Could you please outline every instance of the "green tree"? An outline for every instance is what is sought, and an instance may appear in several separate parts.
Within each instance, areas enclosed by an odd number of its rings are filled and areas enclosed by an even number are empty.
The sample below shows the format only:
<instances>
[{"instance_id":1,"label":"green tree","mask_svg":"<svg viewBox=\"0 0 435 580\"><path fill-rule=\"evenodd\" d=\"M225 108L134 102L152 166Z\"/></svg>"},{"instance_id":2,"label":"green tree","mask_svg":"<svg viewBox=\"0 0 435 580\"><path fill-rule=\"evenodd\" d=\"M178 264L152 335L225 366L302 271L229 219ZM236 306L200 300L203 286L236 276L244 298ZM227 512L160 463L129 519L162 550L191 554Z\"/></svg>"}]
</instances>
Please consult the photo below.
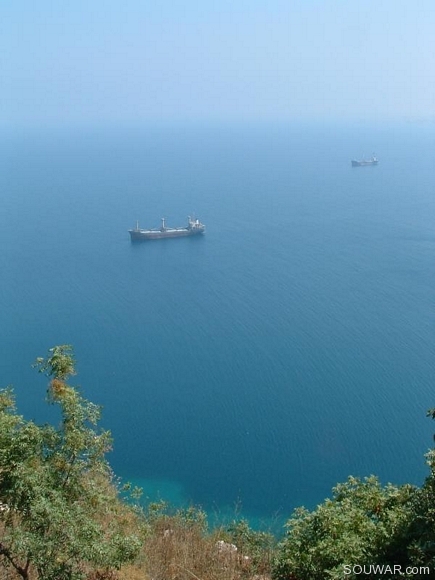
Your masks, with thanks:
<instances>
[{"instance_id":1,"label":"green tree","mask_svg":"<svg viewBox=\"0 0 435 580\"><path fill-rule=\"evenodd\" d=\"M404 565L408 562L406 550L410 523L413 517L413 502L416 492L415 488L409 485L398 487L389 484L383 488L376 477L372 476L361 480L350 476L346 482L338 485L333 489L333 496L311 512L304 508L298 508L287 524L287 534L285 540L281 543L278 556L274 564L273 576L275 580L340 580L344 578L355 579L362 576L349 574L345 576L344 566L377 564L388 565L399 564Z\"/></svg>"},{"instance_id":2,"label":"green tree","mask_svg":"<svg viewBox=\"0 0 435 580\"><path fill-rule=\"evenodd\" d=\"M430 469L430 473L423 484L418 490L414 499L414 517L410 527L408 552L413 566L427 566L435 573L435 449L431 449L426 455L427 463ZM428 416L435 420L435 409L430 409L427 413Z\"/></svg>"},{"instance_id":3,"label":"green tree","mask_svg":"<svg viewBox=\"0 0 435 580\"><path fill-rule=\"evenodd\" d=\"M75 371L72 350L68 344L50 349L48 358L37 358L36 366L51 378L48 389L48 401L60 407L62 421L57 429L48 425L40 426L17 415L12 389L0 390L0 529L2 533L0 544L0 564L14 570L23 580L77 580L85 578L91 571L117 569L135 558L141 546L142 528L131 507L120 501L117 486L105 456L111 446L111 433L97 428L100 412L99 408L82 397L78 391L65 382Z\"/></svg>"}]
</instances>

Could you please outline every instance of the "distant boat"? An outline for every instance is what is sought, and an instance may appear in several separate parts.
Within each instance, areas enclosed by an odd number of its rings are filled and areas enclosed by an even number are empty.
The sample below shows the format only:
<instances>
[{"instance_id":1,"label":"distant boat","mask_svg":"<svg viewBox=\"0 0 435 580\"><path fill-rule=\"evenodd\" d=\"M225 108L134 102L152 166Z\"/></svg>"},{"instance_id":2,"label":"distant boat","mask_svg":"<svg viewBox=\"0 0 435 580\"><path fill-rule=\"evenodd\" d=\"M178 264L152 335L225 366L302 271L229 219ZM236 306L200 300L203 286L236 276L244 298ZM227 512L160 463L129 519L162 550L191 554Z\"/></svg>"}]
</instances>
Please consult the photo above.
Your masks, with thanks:
<instances>
[{"instance_id":1,"label":"distant boat","mask_svg":"<svg viewBox=\"0 0 435 580\"><path fill-rule=\"evenodd\" d=\"M369 159L356 160L352 160L351 163L352 167L369 166L377 165L379 161L378 160L374 155Z\"/></svg>"},{"instance_id":2,"label":"distant boat","mask_svg":"<svg viewBox=\"0 0 435 580\"><path fill-rule=\"evenodd\" d=\"M165 222L165 218L162 218L162 226L158 229L139 229L139 223L137 222L135 228L129 230L132 241L149 240L183 237L197 235L205 233L205 225L201 223L198 219L193 219L188 215L188 223L187 227L181 228L171 228L166 226Z\"/></svg>"}]
</instances>

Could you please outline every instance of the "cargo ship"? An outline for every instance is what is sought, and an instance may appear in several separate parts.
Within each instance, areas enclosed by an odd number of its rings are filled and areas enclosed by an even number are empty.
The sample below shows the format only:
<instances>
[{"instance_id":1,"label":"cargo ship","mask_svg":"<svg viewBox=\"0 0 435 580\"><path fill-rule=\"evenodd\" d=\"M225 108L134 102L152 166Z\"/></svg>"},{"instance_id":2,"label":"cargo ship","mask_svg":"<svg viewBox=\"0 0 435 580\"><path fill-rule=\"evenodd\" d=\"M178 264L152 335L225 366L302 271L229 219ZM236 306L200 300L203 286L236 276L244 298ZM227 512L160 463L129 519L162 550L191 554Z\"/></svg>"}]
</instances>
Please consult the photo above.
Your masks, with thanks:
<instances>
[{"instance_id":1,"label":"cargo ship","mask_svg":"<svg viewBox=\"0 0 435 580\"><path fill-rule=\"evenodd\" d=\"M369 166L377 165L378 163L378 159L374 156L367 160L366 159L358 160L353 160L351 161L352 167Z\"/></svg>"},{"instance_id":2,"label":"cargo ship","mask_svg":"<svg viewBox=\"0 0 435 580\"><path fill-rule=\"evenodd\" d=\"M204 234L205 230L205 226L197 219L193 219L188 215L188 223L187 227L179 228L173 228L166 226L165 218L162 218L162 223L160 229L141 229L139 225L138 221L135 228L129 230L131 241L150 240L183 237Z\"/></svg>"}]
</instances>

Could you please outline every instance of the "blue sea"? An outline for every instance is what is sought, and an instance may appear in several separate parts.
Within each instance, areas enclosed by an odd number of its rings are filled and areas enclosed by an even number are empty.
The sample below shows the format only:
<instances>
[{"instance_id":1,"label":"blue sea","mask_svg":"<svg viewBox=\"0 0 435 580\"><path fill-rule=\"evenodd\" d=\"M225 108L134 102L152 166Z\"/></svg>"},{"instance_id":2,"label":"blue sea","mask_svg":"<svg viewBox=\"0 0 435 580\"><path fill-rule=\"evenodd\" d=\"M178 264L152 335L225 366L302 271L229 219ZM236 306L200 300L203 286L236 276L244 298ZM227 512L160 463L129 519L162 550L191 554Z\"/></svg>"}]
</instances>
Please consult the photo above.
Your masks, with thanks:
<instances>
[{"instance_id":1,"label":"blue sea","mask_svg":"<svg viewBox=\"0 0 435 580\"><path fill-rule=\"evenodd\" d=\"M409 124L379 126L316 124L155 124L138 127L92 127L4 130L0 139L1 386L14 385L19 412L36 422L58 421L56 410L45 403L46 379L30 366L56 344L73 344L79 373L72 381L90 400L103 406L102 426L111 430L115 445L109 459L117 475L142 486L147 500L166 499L177 505L194 503L219 518L238 513L256 523L287 519L297 505L312 508L329 496L334 485L348 476L378 475L382 482L421 484L428 473L424 455L431 445L435 424L424 415L435 403L435 124ZM131 244L128 231L139 220L141 227L158 227L163 216L171 226L184 226L187 215L195 215L208 227L204 237ZM381 160L377 167L352 168L349 160L373 153Z\"/></svg>"}]
</instances>

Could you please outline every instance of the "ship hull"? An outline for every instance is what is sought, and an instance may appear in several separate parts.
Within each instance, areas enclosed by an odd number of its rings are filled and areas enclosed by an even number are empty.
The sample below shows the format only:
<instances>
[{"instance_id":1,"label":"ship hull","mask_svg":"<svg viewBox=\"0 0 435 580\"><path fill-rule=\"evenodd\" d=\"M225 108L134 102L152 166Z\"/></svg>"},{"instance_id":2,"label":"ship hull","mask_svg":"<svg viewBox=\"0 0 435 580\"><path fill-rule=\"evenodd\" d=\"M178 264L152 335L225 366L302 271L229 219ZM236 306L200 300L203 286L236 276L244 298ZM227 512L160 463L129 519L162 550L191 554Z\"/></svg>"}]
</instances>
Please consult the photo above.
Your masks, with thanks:
<instances>
[{"instance_id":1,"label":"ship hull","mask_svg":"<svg viewBox=\"0 0 435 580\"><path fill-rule=\"evenodd\" d=\"M178 229L168 230L163 231L155 230L157 231L149 230L140 230L135 229L133 230L129 230L130 236L132 241L159 240L160 239L174 238L194 236L202 235L204 232L204 230L199 230L197 231L185 228Z\"/></svg>"},{"instance_id":2,"label":"ship hull","mask_svg":"<svg viewBox=\"0 0 435 580\"><path fill-rule=\"evenodd\" d=\"M374 166L378 164L378 160L374 160L362 161L353 160L351 161L352 167L372 166Z\"/></svg>"}]
</instances>

